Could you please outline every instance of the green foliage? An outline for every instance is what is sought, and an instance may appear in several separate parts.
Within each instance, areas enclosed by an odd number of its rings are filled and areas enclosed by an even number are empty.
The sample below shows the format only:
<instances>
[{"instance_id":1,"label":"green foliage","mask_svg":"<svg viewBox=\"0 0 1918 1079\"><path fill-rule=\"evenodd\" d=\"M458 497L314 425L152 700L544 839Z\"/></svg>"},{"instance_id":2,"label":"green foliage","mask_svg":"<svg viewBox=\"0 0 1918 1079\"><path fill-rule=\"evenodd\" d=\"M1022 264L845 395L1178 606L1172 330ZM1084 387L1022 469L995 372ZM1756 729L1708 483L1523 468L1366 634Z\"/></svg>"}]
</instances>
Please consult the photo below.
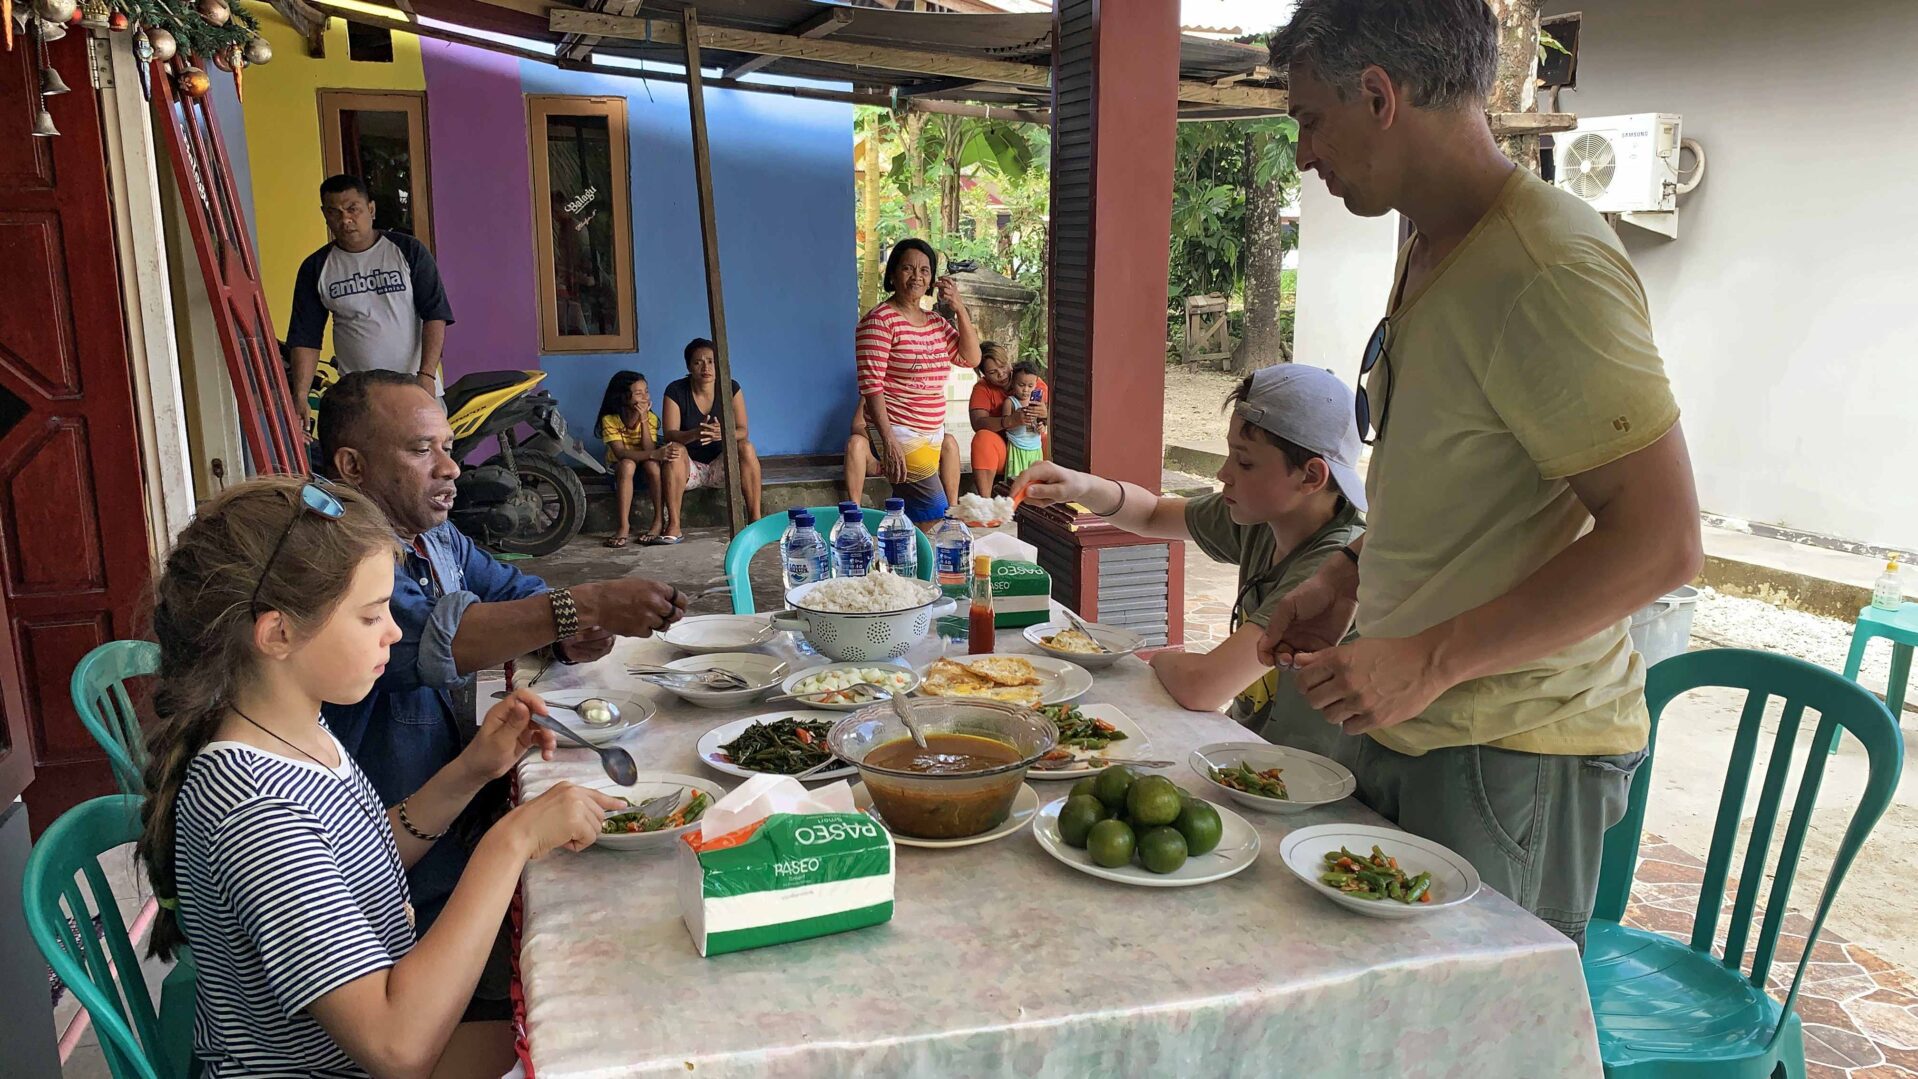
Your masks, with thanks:
<instances>
[{"instance_id":1,"label":"green foliage","mask_svg":"<svg viewBox=\"0 0 1918 1079\"><path fill-rule=\"evenodd\" d=\"M1175 305L1186 296L1218 293L1233 298L1243 291L1247 157L1251 153L1251 177L1260 184L1279 182L1281 201L1289 201L1297 191L1298 179L1295 157L1297 126L1289 116L1242 121L1179 124L1176 155L1172 234L1171 271L1168 281L1168 302Z\"/></svg>"}]
</instances>

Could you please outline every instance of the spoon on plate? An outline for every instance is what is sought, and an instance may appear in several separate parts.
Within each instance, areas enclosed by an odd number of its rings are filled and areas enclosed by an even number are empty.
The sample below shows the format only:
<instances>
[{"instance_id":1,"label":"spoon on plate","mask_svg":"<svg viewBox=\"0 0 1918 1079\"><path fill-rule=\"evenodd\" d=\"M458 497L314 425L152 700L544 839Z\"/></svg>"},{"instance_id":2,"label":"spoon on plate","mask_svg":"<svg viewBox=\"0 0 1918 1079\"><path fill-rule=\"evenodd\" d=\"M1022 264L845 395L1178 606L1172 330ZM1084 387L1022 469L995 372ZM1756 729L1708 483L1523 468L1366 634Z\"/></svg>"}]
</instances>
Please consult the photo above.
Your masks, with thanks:
<instances>
[{"instance_id":1,"label":"spoon on plate","mask_svg":"<svg viewBox=\"0 0 1918 1079\"><path fill-rule=\"evenodd\" d=\"M574 712L589 726L596 728L605 728L615 726L621 721L622 715L620 708L611 701L595 697L585 699L574 705L551 701L544 702L549 709L556 708ZM503 699L508 695L506 691L496 691L493 695L494 699Z\"/></svg>"},{"instance_id":2,"label":"spoon on plate","mask_svg":"<svg viewBox=\"0 0 1918 1079\"><path fill-rule=\"evenodd\" d=\"M631 786L637 782L639 773L636 763L630 753L623 748L595 746L554 718L534 713L533 721L550 730L562 734L575 744L596 754L606 775L621 786Z\"/></svg>"}]
</instances>

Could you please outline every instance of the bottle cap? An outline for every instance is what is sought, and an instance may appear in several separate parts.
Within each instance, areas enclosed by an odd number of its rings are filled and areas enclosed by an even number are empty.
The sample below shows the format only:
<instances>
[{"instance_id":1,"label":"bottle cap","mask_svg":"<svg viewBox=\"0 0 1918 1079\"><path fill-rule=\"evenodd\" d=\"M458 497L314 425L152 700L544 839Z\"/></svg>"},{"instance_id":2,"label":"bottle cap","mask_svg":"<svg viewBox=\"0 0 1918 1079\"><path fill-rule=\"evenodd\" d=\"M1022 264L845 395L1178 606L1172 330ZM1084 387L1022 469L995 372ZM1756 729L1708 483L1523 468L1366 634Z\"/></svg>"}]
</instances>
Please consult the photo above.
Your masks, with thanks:
<instances>
[{"instance_id":1,"label":"bottle cap","mask_svg":"<svg viewBox=\"0 0 1918 1079\"><path fill-rule=\"evenodd\" d=\"M805 511L800 508L794 508L787 511L790 521L796 523Z\"/></svg>"},{"instance_id":2,"label":"bottle cap","mask_svg":"<svg viewBox=\"0 0 1918 1079\"><path fill-rule=\"evenodd\" d=\"M885 508L887 512L903 512L905 505L903 498L895 497L888 497L885 502Z\"/></svg>"},{"instance_id":3,"label":"bottle cap","mask_svg":"<svg viewBox=\"0 0 1918 1079\"><path fill-rule=\"evenodd\" d=\"M807 528L815 526L816 520L814 516L811 512L804 510L794 511L794 524L798 526Z\"/></svg>"},{"instance_id":4,"label":"bottle cap","mask_svg":"<svg viewBox=\"0 0 1918 1079\"><path fill-rule=\"evenodd\" d=\"M1895 558L1888 561L1886 568L1888 572L1896 572L1899 568L1899 561Z\"/></svg>"},{"instance_id":5,"label":"bottle cap","mask_svg":"<svg viewBox=\"0 0 1918 1079\"><path fill-rule=\"evenodd\" d=\"M849 509L854 509L858 508L858 503L851 501L842 501L838 504L841 511L843 512Z\"/></svg>"},{"instance_id":6,"label":"bottle cap","mask_svg":"<svg viewBox=\"0 0 1918 1079\"><path fill-rule=\"evenodd\" d=\"M855 506L842 506L841 512L843 521L847 523L858 523L863 521L863 515L860 509Z\"/></svg>"},{"instance_id":7,"label":"bottle cap","mask_svg":"<svg viewBox=\"0 0 1918 1079\"><path fill-rule=\"evenodd\" d=\"M990 574L992 561L990 555L974 555L974 576L986 576Z\"/></svg>"}]
</instances>

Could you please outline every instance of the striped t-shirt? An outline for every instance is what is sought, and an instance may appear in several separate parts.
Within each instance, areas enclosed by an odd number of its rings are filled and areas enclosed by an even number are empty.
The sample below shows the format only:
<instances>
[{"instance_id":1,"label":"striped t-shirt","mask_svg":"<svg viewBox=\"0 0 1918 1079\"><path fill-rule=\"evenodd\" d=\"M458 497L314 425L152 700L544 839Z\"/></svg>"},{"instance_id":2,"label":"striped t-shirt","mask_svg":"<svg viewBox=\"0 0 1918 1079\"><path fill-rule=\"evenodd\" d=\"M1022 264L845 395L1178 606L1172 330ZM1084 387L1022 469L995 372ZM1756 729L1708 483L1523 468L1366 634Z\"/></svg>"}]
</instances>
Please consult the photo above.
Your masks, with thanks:
<instances>
[{"instance_id":1,"label":"striped t-shirt","mask_svg":"<svg viewBox=\"0 0 1918 1079\"><path fill-rule=\"evenodd\" d=\"M859 392L863 397L882 392L891 423L923 432L943 429L946 416L944 388L949 366L957 365L958 332L952 324L940 316L932 315L924 325L916 326L889 302L882 302L866 314L857 326L855 348Z\"/></svg>"},{"instance_id":2,"label":"striped t-shirt","mask_svg":"<svg viewBox=\"0 0 1918 1079\"><path fill-rule=\"evenodd\" d=\"M333 740L341 765L331 770L227 740L210 743L190 763L176 803L175 848L180 923L199 970L194 1052L206 1063L206 1076L365 1076L360 1068L305 1009L318 998L362 976L393 966L414 944L404 868L378 795L347 752Z\"/></svg>"}]
</instances>

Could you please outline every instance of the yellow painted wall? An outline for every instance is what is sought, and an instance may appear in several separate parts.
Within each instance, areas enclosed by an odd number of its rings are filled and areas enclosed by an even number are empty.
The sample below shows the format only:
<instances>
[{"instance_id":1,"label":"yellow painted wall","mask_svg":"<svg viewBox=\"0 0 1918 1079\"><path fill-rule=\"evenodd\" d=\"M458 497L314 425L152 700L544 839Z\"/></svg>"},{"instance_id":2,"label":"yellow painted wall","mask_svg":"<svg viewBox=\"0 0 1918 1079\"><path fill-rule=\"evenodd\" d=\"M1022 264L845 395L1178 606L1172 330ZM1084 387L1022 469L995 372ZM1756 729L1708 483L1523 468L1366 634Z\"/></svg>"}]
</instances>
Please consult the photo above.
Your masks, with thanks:
<instances>
[{"instance_id":1,"label":"yellow painted wall","mask_svg":"<svg viewBox=\"0 0 1918 1079\"><path fill-rule=\"evenodd\" d=\"M325 179L317 92L323 89L424 91L425 87L418 37L394 33L392 63L350 62L344 20L333 19L325 39L325 58L309 58L303 40L265 4L247 3L275 52L271 64L247 72L243 107L261 271L275 327L284 335L290 314L292 290L300 263L329 239L319 208L318 186ZM323 355L332 355L331 323Z\"/></svg>"}]
</instances>

